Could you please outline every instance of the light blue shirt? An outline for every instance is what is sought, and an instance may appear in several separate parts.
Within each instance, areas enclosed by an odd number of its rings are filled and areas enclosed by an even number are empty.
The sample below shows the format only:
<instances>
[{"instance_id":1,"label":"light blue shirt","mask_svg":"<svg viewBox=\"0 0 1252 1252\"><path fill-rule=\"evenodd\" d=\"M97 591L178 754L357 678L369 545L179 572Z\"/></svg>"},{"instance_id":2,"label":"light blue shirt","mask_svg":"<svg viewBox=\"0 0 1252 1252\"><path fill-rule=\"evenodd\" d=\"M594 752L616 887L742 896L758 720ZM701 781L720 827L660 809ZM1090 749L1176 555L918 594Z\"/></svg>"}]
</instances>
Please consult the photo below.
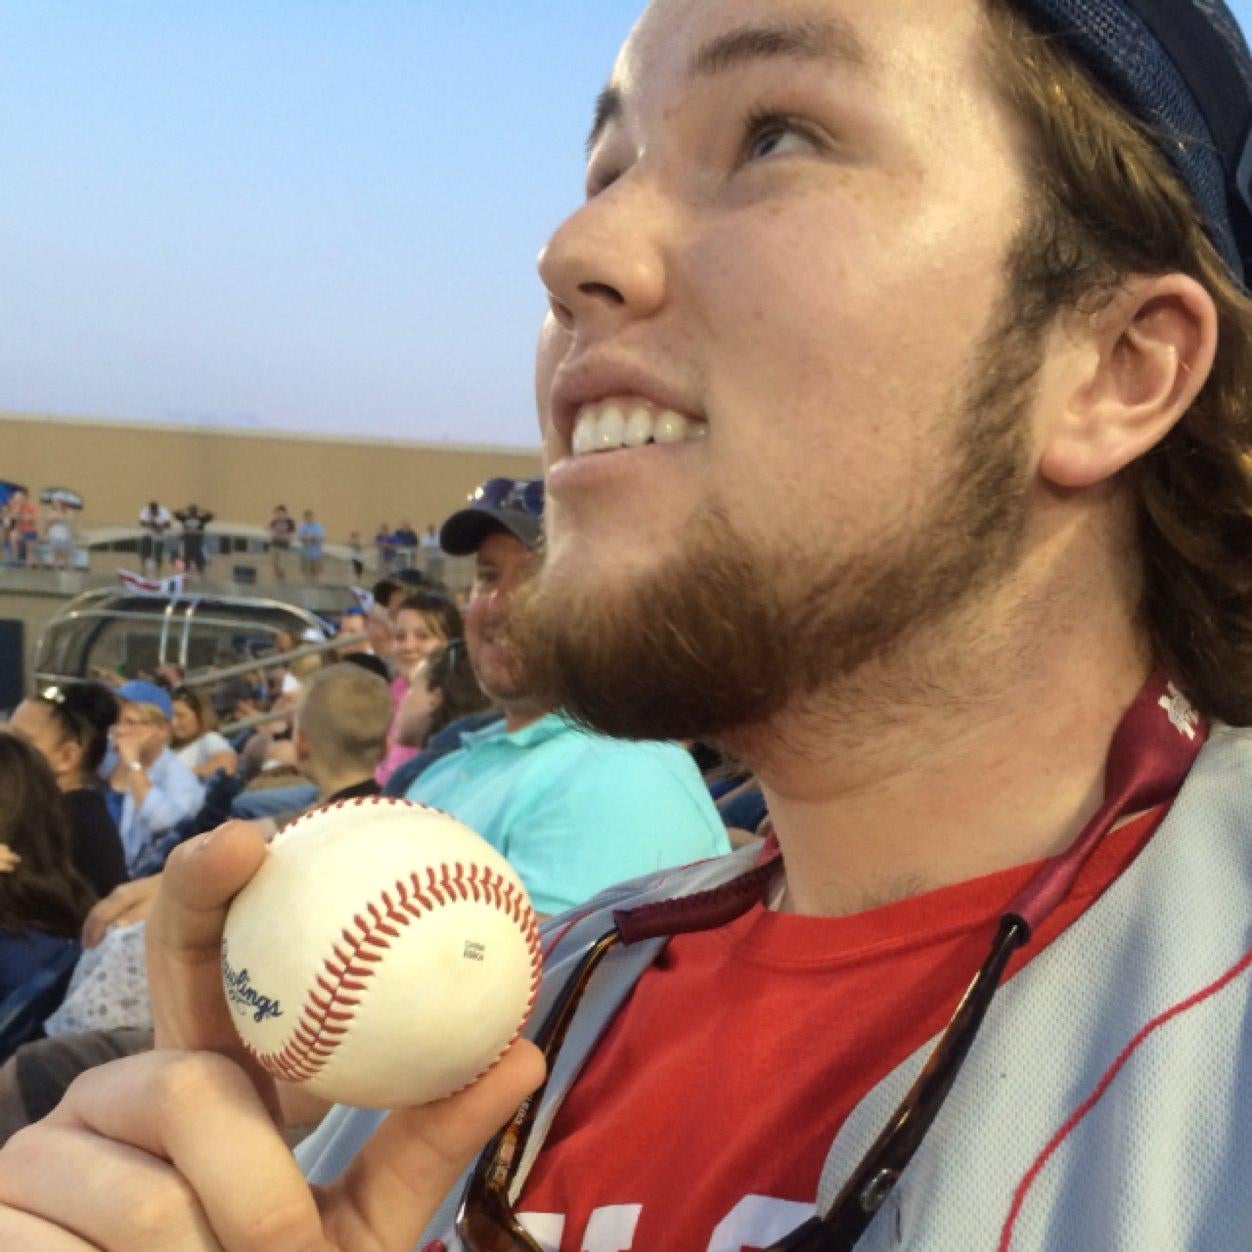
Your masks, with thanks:
<instances>
[{"instance_id":1,"label":"light blue shirt","mask_svg":"<svg viewBox=\"0 0 1252 1252\"><path fill-rule=\"evenodd\" d=\"M412 785L406 798L446 810L481 835L512 863L539 913L554 915L581 903L609 885L655 871L728 852L727 834L690 754L672 743L616 741L578 729L558 714L550 714L511 734L502 722L462 736L462 747L432 764Z\"/></svg>"},{"instance_id":2,"label":"light blue shirt","mask_svg":"<svg viewBox=\"0 0 1252 1252\"><path fill-rule=\"evenodd\" d=\"M151 786L141 805L136 808L133 796L125 792L118 826L128 870L132 871L150 846L184 820L198 813L203 803L204 787L200 780L168 747L146 771ZM101 777L108 779L117 763L117 756L111 752L100 768Z\"/></svg>"},{"instance_id":3,"label":"light blue shirt","mask_svg":"<svg viewBox=\"0 0 1252 1252\"><path fill-rule=\"evenodd\" d=\"M303 523L298 527L297 536L301 544L303 554L307 559L314 560L321 558L326 534L323 525L316 521Z\"/></svg>"}]
</instances>

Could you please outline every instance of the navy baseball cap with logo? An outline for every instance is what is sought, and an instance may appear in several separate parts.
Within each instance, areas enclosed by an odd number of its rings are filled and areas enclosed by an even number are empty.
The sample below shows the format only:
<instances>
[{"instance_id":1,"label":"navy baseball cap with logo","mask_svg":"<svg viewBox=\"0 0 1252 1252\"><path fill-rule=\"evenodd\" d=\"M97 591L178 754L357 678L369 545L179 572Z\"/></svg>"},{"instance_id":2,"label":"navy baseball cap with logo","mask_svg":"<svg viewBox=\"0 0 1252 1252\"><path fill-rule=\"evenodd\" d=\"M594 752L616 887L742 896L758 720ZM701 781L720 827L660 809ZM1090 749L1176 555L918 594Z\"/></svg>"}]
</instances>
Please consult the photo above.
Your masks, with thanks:
<instances>
[{"instance_id":1,"label":"navy baseball cap with logo","mask_svg":"<svg viewBox=\"0 0 1252 1252\"><path fill-rule=\"evenodd\" d=\"M488 480L470 496L467 505L450 516L443 524L439 537L441 548L450 555L461 556L476 553L488 534L504 530L534 551L541 538L544 501L544 483L541 477L521 479L496 477Z\"/></svg>"},{"instance_id":2,"label":"navy baseball cap with logo","mask_svg":"<svg viewBox=\"0 0 1252 1252\"><path fill-rule=\"evenodd\" d=\"M1211 238L1239 283L1247 290L1252 269L1252 57L1238 24L1224 0L1011 0L1032 24L1060 40L1137 119L1144 123L1167 159L1189 188L1207 224Z\"/></svg>"}]
</instances>

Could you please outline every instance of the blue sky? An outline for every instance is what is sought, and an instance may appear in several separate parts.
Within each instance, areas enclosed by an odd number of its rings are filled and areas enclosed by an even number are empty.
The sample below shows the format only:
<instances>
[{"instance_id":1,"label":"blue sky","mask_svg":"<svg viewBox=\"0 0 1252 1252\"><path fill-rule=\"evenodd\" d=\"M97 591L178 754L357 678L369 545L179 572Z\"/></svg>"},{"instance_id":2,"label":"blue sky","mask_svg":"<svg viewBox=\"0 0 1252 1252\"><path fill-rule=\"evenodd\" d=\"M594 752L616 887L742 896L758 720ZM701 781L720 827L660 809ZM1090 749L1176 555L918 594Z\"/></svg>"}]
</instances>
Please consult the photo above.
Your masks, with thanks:
<instances>
[{"instance_id":1,"label":"blue sky","mask_svg":"<svg viewBox=\"0 0 1252 1252\"><path fill-rule=\"evenodd\" d=\"M581 196L582 142L595 96L640 6L637 0L332 0L12 0L0 7L0 170L0 409L512 445L535 443L530 381L532 346L543 303L533 261L549 231ZM1233 5L1247 29L1252 0Z\"/></svg>"}]
</instances>

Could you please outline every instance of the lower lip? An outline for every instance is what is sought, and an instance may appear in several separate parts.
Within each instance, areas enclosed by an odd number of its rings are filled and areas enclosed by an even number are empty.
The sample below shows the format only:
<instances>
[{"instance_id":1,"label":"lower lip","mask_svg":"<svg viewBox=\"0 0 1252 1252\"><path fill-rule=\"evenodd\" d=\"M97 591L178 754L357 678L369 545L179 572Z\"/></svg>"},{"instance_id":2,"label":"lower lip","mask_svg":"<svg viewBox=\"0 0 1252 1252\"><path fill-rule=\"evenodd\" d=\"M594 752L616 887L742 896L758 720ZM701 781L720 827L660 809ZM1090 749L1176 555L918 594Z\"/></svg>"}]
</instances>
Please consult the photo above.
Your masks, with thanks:
<instances>
[{"instance_id":1,"label":"lower lip","mask_svg":"<svg viewBox=\"0 0 1252 1252\"><path fill-rule=\"evenodd\" d=\"M551 465L547 474L546 491L557 497L565 492L604 486L636 472L654 473L666 466L674 465L677 460L691 454L692 448L702 441L688 441L671 444L648 444L641 447L585 454L579 456L569 455Z\"/></svg>"}]
</instances>

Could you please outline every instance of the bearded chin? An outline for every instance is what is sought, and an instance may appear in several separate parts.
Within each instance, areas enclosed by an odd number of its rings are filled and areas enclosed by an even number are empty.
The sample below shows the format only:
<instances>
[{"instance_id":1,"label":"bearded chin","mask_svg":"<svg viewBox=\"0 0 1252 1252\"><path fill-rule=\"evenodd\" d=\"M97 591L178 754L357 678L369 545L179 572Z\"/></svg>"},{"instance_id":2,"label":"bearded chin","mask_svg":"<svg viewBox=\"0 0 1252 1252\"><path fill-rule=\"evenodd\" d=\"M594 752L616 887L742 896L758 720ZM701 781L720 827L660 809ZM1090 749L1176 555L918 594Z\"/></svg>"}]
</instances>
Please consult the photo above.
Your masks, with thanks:
<instances>
[{"instance_id":1,"label":"bearded chin","mask_svg":"<svg viewBox=\"0 0 1252 1252\"><path fill-rule=\"evenodd\" d=\"M948 429L950 446L935 453L946 468L922 507L888 522L858 551L815 550L812 534L821 533L820 500L810 502L810 516L791 519L793 531L807 537L789 546L763 544L737 526L731 509L713 504L684 532L680 549L640 575L584 565L573 572L548 559L513 604L511 630L521 651L529 688L545 702L599 732L628 739L722 738L772 722L784 708L840 698L871 662L885 662L1003 580L1019 562L1024 542L1028 485L1028 410L1043 351L1037 338L1015 332L1007 320L984 341L973 380Z\"/></svg>"},{"instance_id":2,"label":"bearded chin","mask_svg":"<svg viewBox=\"0 0 1252 1252\"><path fill-rule=\"evenodd\" d=\"M666 565L641 578L572 580L547 563L515 601L511 612L529 686L542 697L545 706L559 708L586 725L605 734L632 739L679 738L712 735L728 726L769 717L787 697L776 680L788 667L788 643L781 610L753 562L729 535L702 532L688 535L683 550Z\"/></svg>"}]
</instances>

